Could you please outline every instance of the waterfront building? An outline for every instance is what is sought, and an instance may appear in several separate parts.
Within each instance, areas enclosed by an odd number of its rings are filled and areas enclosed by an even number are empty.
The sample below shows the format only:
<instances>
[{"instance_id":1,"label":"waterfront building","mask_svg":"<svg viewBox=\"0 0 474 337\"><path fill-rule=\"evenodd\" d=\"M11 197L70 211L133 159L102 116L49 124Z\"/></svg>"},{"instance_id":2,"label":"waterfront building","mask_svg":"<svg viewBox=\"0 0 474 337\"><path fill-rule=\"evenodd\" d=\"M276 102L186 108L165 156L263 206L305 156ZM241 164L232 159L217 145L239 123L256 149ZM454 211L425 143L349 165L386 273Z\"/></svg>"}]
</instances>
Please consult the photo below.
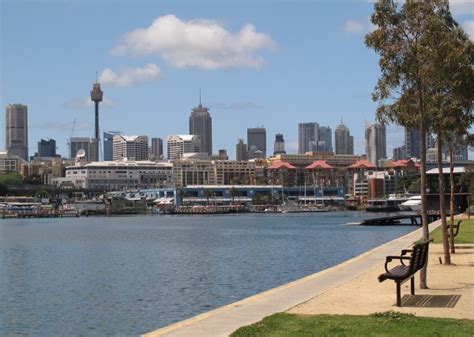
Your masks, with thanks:
<instances>
[{"instance_id":1,"label":"waterfront building","mask_svg":"<svg viewBox=\"0 0 474 337\"><path fill-rule=\"evenodd\" d=\"M34 157L46 158L51 157L56 157L56 142L54 139L50 139L46 140L42 139L37 143L38 149L36 153L35 153Z\"/></svg>"},{"instance_id":2,"label":"waterfront building","mask_svg":"<svg viewBox=\"0 0 474 337\"><path fill-rule=\"evenodd\" d=\"M85 159L88 163L89 162L93 160L91 158L95 157L94 150L95 152L95 139L93 139L86 137L73 137L69 139L70 151L70 158L75 158L79 150L84 150L85 152L84 161Z\"/></svg>"},{"instance_id":3,"label":"waterfront building","mask_svg":"<svg viewBox=\"0 0 474 337\"><path fill-rule=\"evenodd\" d=\"M106 161L113 161L113 137L116 135L121 135L124 133L120 131L108 131L103 133L103 150L104 148L103 155L103 160Z\"/></svg>"},{"instance_id":4,"label":"waterfront building","mask_svg":"<svg viewBox=\"0 0 474 337\"><path fill-rule=\"evenodd\" d=\"M54 185L61 188L70 188L93 189L108 191L116 191L132 189L147 188L168 187L173 186L173 167L171 163L163 162L139 161L125 160L127 161L111 161L93 162L80 166L70 166L65 168L65 177L52 179Z\"/></svg>"},{"instance_id":5,"label":"waterfront building","mask_svg":"<svg viewBox=\"0 0 474 337\"><path fill-rule=\"evenodd\" d=\"M173 179L176 187L182 187L190 185L216 185L215 176L215 172L213 162L208 160L193 160L189 159L187 160L176 160L172 161L173 167Z\"/></svg>"},{"instance_id":6,"label":"waterfront building","mask_svg":"<svg viewBox=\"0 0 474 337\"><path fill-rule=\"evenodd\" d=\"M65 167L71 166L75 164L75 160L58 157L36 157L30 161L29 166L28 175L34 175L39 176L43 184L51 185L54 178L64 177Z\"/></svg>"},{"instance_id":7,"label":"waterfront building","mask_svg":"<svg viewBox=\"0 0 474 337\"><path fill-rule=\"evenodd\" d=\"M256 128L247 128L247 139L248 155L248 159L261 158L265 158L267 149L266 144L266 129L263 127Z\"/></svg>"},{"instance_id":8,"label":"waterfront building","mask_svg":"<svg viewBox=\"0 0 474 337\"><path fill-rule=\"evenodd\" d=\"M367 157L368 161L375 165L379 165L379 160L387 158L386 153L386 129L384 124L378 123L373 124L367 124L365 128L366 152Z\"/></svg>"},{"instance_id":9,"label":"waterfront building","mask_svg":"<svg viewBox=\"0 0 474 337\"><path fill-rule=\"evenodd\" d=\"M247 185L255 183L256 169L256 163L253 161L236 161L223 160L219 161L214 161L213 164L215 172L215 181L217 185Z\"/></svg>"},{"instance_id":10,"label":"waterfront building","mask_svg":"<svg viewBox=\"0 0 474 337\"><path fill-rule=\"evenodd\" d=\"M377 166L367 160L363 159L356 162L348 167L349 175L348 193L353 196L361 202L367 201L369 189L368 174L377 170Z\"/></svg>"},{"instance_id":11,"label":"waterfront building","mask_svg":"<svg viewBox=\"0 0 474 337\"><path fill-rule=\"evenodd\" d=\"M6 106L5 115L5 149L12 155L16 155L22 158L23 160L28 161L28 110L26 105L18 104L11 104Z\"/></svg>"},{"instance_id":12,"label":"waterfront building","mask_svg":"<svg viewBox=\"0 0 474 337\"><path fill-rule=\"evenodd\" d=\"M275 138L274 147L274 151L273 155L282 154L286 154L285 147L285 142L283 136L283 134L276 134Z\"/></svg>"},{"instance_id":13,"label":"waterfront building","mask_svg":"<svg viewBox=\"0 0 474 337\"><path fill-rule=\"evenodd\" d=\"M236 160L239 161L244 161L248 160L248 151L247 144L245 144L243 139L239 139L237 144L236 145Z\"/></svg>"},{"instance_id":14,"label":"waterfront building","mask_svg":"<svg viewBox=\"0 0 474 337\"><path fill-rule=\"evenodd\" d=\"M139 161L148 160L148 136L135 136L115 135L113 138L113 160L128 160Z\"/></svg>"},{"instance_id":15,"label":"waterfront building","mask_svg":"<svg viewBox=\"0 0 474 337\"><path fill-rule=\"evenodd\" d=\"M15 172L21 173L21 174L26 176L26 174L28 167L28 162L18 155L12 154L7 151L0 151L0 174L3 174Z\"/></svg>"},{"instance_id":16,"label":"waterfront building","mask_svg":"<svg viewBox=\"0 0 474 337\"><path fill-rule=\"evenodd\" d=\"M206 152L209 156L212 155L212 117L210 116L209 109L201 104L201 97L200 99L199 106L193 108L191 114L189 118L189 135L196 135L200 137L200 152Z\"/></svg>"},{"instance_id":17,"label":"waterfront building","mask_svg":"<svg viewBox=\"0 0 474 337\"><path fill-rule=\"evenodd\" d=\"M350 154L350 155L354 154L354 143L353 136L350 135L350 132L347 126L343 124L341 119L341 124L336 128L335 133L335 153L338 154Z\"/></svg>"},{"instance_id":18,"label":"waterfront building","mask_svg":"<svg viewBox=\"0 0 474 337\"><path fill-rule=\"evenodd\" d=\"M319 139L319 123L298 123L298 154L302 154L313 151L317 151L317 143Z\"/></svg>"},{"instance_id":19,"label":"waterfront building","mask_svg":"<svg viewBox=\"0 0 474 337\"><path fill-rule=\"evenodd\" d=\"M319 127L318 138L318 146L317 151L322 152L333 152L332 141L332 129L328 126L326 127Z\"/></svg>"},{"instance_id":20,"label":"waterfront building","mask_svg":"<svg viewBox=\"0 0 474 337\"><path fill-rule=\"evenodd\" d=\"M184 154L189 153L198 153L202 152L201 149L201 143L200 136L194 135L170 135L167 139L167 151L169 160L173 160L182 158Z\"/></svg>"},{"instance_id":21,"label":"waterfront building","mask_svg":"<svg viewBox=\"0 0 474 337\"><path fill-rule=\"evenodd\" d=\"M164 154L163 151L163 140L160 138L159 138L156 137L151 139L151 150L150 154L152 158L156 160L158 159L162 159Z\"/></svg>"},{"instance_id":22,"label":"waterfront building","mask_svg":"<svg viewBox=\"0 0 474 337\"><path fill-rule=\"evenodd\" d=\"M284 161L274 161L267 169L270 174L270 183L274 185L278 184L284 186L294 186L298 185L297 182L298 175L297 168L289 163Z\"/></svg>"}]
</instances>

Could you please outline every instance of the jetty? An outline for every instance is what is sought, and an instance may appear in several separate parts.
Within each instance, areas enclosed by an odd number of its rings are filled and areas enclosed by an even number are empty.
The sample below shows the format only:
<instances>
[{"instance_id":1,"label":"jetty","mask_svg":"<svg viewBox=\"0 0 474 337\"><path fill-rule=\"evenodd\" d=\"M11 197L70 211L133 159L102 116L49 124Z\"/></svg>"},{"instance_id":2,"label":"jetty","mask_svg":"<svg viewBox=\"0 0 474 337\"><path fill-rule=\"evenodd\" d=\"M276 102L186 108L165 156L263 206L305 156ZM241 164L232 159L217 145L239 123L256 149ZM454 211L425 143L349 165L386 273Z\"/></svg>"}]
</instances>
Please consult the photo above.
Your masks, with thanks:
<instances>
[{"instance_id":1,"label":"jetty","mask_svg":"<svg viewBox=\"0 0 474 337\"><path fill-rule=\"evenodd\" d=\"M380 226L403 225L407 225L422 226L422 218L421 214L412 214L410 215L401 215L381 217L367 219L362 221L356 224L363 226ZM439 219L439 214L428 214L428 223L434 222Z\"/></svg>"}]
</instances>

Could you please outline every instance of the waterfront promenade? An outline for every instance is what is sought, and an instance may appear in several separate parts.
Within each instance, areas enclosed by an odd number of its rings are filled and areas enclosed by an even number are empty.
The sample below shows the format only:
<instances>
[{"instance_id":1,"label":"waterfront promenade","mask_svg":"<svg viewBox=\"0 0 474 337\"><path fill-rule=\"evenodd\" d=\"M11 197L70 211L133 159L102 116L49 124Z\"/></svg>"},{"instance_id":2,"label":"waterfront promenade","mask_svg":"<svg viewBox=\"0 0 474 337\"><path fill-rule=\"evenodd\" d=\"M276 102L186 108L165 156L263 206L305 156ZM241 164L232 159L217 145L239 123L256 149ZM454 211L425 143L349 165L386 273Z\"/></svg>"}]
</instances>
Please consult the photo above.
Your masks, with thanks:
<instances>
[{"instance_id":1,"label":"waterfront promenade","mask_svg":"<svg viewBox=\"0 0 474 337\"><path fill-rule=\"evenodd\" d=\"M432 245L431 249L428 273L428 282L431 289L419 290L417 277L417 302L405 303L406 307L400 308L395 307L395 286L393 282L378 283L376 276L382 272L386 255L397 255L401 249L406 248L421 237L421 228L367 252L336 266L259 294L146 334L146 336L227 336L241 326L254 323L274 313L287 311L291 313L308 314L365 314L391 310L414 313L423 316L463 318L473 319L472 306L474 296L471 270L473 262L474 250L459 249L457 254L452 257L456 266L440 266L438 259L442 248L438 245ZM430 224L430 232L441 224L438 221ZM409 294L406 283L403 288L403 294ZM456 273L452 273L448 268L456 268ZM452 296L440 299L439 295ZM455 302L454 308L446 307ZM427 295L433 295L427 303ZM447 304L442 302L448 298ZM430 303L432 307L425 307Z\"/></svg>"}]
</instances>

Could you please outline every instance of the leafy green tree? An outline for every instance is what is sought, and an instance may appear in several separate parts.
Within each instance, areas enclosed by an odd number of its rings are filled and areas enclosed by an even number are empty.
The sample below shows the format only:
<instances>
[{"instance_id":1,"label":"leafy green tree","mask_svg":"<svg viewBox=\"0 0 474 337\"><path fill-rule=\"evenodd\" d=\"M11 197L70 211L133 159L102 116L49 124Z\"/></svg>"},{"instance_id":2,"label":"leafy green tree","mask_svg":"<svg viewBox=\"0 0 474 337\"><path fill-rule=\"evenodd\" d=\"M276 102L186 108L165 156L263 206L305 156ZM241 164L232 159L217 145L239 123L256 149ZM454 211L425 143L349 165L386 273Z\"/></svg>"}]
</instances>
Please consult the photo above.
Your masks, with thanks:
<instances>
[{"instance_id":1,"label":"leafy green tree","mask_svg":"<svg viewBox=\"0 0 474 337\"><path fill-rule=\"evenodd\" d=\"M46 190L42 189L38 189L37 191L36 189L35 196L37 198L45 198L49 197L49 193Z\"/></svg>"},{"instance_id":2,"label":"leafy green tree","mask_svg":"<svg viewBox=\"0 0 474 337\"><path fill-rule=\"evenodd\" d=\"M7 185L3 183L0 183L0 196L4 196L7 195L9 190Z\"/></svg>"},{"instance_id":3,"label":"leafy green tree","mask_svg":"<svg viewBox=\"0 0 474 337\"><path fill-rule=\"evenodd\" d=\"M422 1L408 0L401 4L393 0L377 0L374 5L374 12L370 18L376 28L365 36L365 44L380 55L379 64L381 72L372 98L380 103L377 109L377 118L381 121L387 123L396 123L409 128L418 127L420 134L420 160L421 168L420 187L422 206L423 239L429 239L427 211L426 188L426 133L432 125L432 121L436 117L433 112L437 106L437 96L439 88L438 59L442 53L440 49L445 47L445 38L450 35L444 32L449 14L449 4L447 0L426 0ZM420 288L427 288L426 275L426 267L420 274ZM457 72L458 68L451 71Z\"/></svg>"},{"instance_id":4,"label":"leafy green tree","mask_svg":"<svg viewBox=\"0 0 474 337\"><path fill-rule=\"evenodd\" d=\"M240 194L240 192L234 187L232 187L229 192L231 196L232 200L232 204L234 204L235 198L236 196L237 198Z\"/></svg>"},{"instance_id":5,"label":"leafy green tree","mask_svg":"<svg viewBox=\"0 0 474 337\"><path fill-rule=\"evenodd\" d=\"M204 188L203 193L207 200L207 205L211 204L210 203L210 199L214 194L214 192L210 189L205 189Z\"/></svg>"},{"instance_id":6,"label":"leafy green tree","mask_svg":"<svg viewBox=\"0 0 474 337\"><path fill-rule=\"evenodd\" d=\"M23 181L23 179L20 173L14 172L10 172L12 173L1 174L0 177L0 183L2 183L8 185L21 185Z\"/></svg>"}]
</instances>

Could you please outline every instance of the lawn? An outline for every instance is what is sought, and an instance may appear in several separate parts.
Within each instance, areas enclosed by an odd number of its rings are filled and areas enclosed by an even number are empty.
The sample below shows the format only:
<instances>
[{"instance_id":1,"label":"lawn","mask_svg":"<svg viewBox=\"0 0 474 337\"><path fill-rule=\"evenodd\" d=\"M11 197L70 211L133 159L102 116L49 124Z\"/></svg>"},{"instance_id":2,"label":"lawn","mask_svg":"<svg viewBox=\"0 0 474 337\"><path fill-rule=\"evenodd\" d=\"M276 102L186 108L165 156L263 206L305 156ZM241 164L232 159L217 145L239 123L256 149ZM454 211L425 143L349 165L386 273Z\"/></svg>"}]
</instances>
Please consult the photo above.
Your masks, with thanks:
<instances>
[{"instance_id":1,"label":"lawn","mask_svg":"<svg viewBox=\"0 0 474 337\"><path fill-rule=\"evenodd\" d=\"M455 244L468 243L474 243L474 215L472 220L463 220L459 230L459 234L455 238ZM438 228L431 232L430 236L434 238L434 243L442 243L440 226ZM447 224L449 225L450 221L448 217ZM455 224L459 220L455 220Z\"/></svg>"},{"instance_id":2,"label":"lawn","mask_svg":"<svg viewBox=\"0 0 474 337\"><path fill-rule=\"evenodd\" d=\"M280 313L269 316L254 324L240 328L233 333L230 337L249 337L253 336L270 337L294 337L325 336L358 336L362 337L369 336L449 336L473 336L474 326L474 321L436 318L417 317L413 315L389 312L366 316L332 315L303 316L299 315Z\"/></svg>"}]
</instances>

